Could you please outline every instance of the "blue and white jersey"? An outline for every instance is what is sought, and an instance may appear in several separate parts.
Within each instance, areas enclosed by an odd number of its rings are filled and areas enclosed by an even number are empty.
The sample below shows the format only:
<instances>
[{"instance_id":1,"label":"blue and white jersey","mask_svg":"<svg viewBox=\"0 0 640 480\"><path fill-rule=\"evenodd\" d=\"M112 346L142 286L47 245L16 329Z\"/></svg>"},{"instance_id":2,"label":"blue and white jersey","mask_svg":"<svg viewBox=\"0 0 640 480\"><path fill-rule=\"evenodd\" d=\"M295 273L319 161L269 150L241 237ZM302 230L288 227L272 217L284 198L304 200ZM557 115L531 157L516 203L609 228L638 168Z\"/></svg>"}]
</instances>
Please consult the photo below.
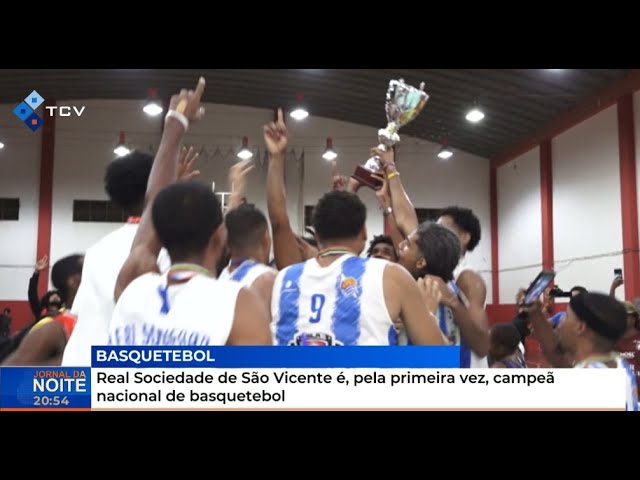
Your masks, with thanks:
<instances>
[{"instance_id":1,"label":"blue and white jersey","mask_svg":"<svg viewBox=\"0 0 640 480\"><path fill-rule=\"evenodd\" d=\"M629 363L625 361L622 357L615 355L616 367L614 368L622 368L625 370L626 378L626 411L640 411L640 407L638 397L638 390L637 379ZM573 368L609 368L603 361L590 362L578 362Z\"/></svg>"},{"instance_id":2,"label":"blue and white jersey","mask_svg":"<svg viewBox=\"0 0 640 480\"><path fill-rule=\"evenodd\" d=\"M451 345L460 347L460 368L488 368L488 361L486 357L480 357L476 355L462 339L460 329L455 320L453 313L451 309L440 303L436 312L436 316L440 330ZM463 295L456 283L452 281L448 284L455 294L459 296ZM399 343L403 345L411 345L404 331L401 334Z\"/></svg>"},{"instance_id":3,"label":"blue and white jersey","mask_svg":"<svg viewBox=\"0 0 640 480\"><path fill-rule=\"evenodd\" d=\"M237 282L246 287L250 287L256 279L265 273L271 272L276 273L277 271L271 267L251 259L247 259L238 266L233 272L229 273L229 266L225 267L219 276L219 280L229 280Z\"/></svg>"},{"instance_id":4,"label":"blue and white jersey","mask_svg":"<svg viewBox=\"0 0 640 480\"><path fill-rule=\"evenodd\" d=\"M275 280L272 298L272 329L275 345L351 346L362 345L397 345L397 333L386 307L383 286L384 269L388 264L387 260L344 255L325 267L320 266L315 258L286 268L279 272Z\"/></svg>"},{"instance_id":5,"label":"blue and white jersey","mask_svg":"<svg viewBox=\"0 0 640 480\"><path fill-rule=\"evenodd\" d=\"M226 345L235 317L236 299L242 287L238 282L222 281L200 274L183 283L167 286L167 274L147 273L137 278L124 290L115 307L109 329L109 345L136 346L152 345L159 346L191 346L204 345L221 346Z\"/></svg>"}]
</instances>

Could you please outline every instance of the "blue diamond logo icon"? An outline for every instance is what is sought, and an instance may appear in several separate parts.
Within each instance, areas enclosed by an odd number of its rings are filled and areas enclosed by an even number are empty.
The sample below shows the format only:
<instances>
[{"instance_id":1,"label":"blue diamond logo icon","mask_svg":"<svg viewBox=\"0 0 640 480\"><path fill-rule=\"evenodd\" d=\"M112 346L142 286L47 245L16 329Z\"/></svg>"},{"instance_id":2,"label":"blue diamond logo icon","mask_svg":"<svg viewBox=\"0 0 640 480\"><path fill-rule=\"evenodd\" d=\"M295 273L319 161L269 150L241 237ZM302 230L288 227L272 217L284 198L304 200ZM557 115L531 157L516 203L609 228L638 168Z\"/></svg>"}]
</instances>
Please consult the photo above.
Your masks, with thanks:
<instances>
[{"instance_id":1,"label":"blue diamond logo icon","mask_svg":"<svg viewBox=\"0 0 640 480\"><path fill-rule=\"evenodd\" d=\"M37 91L33 90L24 100L24 104L25 103L30 106L33 110L36 110L45 100L39 95Z\"/></svg>"},{"instance_id":2,"label":"blue diamond logo icon","mask_svg":"<svg viewBox=\"0 0 640 480\"><path fill-rule=\"evenodd\" d=\"M32 113L34 113L32 109L24 102L22 102L14 108L13 112L21 121L25 121Z\"/></svg>"},{"instance_id":3,"label":"blue diamond logo icon","mask_svg":"<svg viewBox=\"0 0 640 480\"><path fill-rule=\"evenodd\" d=\"M39 129L42 125L43 124L43 120L34 112L26 119L24 123L34 132Z\"/></svg>"}]
</instances>

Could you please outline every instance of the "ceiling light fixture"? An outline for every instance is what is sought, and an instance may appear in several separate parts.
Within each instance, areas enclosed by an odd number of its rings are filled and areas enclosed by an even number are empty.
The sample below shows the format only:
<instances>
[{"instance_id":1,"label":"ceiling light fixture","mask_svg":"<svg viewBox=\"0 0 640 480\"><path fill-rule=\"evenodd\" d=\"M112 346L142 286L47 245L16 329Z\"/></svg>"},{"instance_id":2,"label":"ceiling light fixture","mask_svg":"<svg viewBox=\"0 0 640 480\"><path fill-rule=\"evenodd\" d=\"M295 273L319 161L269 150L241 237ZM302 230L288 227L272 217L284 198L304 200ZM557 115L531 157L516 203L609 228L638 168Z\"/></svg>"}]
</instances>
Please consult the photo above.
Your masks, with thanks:
<instances>
[{"instance_id":1,"label":"ceiling light fixture","mask_svg":"<svg viewBox=\"0 0 640 480\"><path fill-rule=\"evenodd\" d=\"M453 152L448 147L443 145L439 152L437 156L442 159L445 160L450 158L453 154Z\"/></svg>"},{"instance_id":2,"label":"ceiling light fixture","mask_svg":"<svg viewBox=\"0 0 640 480\"><path fill-rule=\"evenodd\" d=\"M155 117L159 115L163 112L163 108L158 98L158 92L156 88L149 88L149 97L147 102L143 109L146 114L150 116Z\"/></svg>"},{"instance_id":3,"label":"ceiling light fixture","mask_svg":"<svg viewBox=\"0 0 640 480\"><path fill-rule=\"evenodd\" d=\"M297 100L298 104L296 109L293 110L290 114L291 117L298 121L301 121L305 119L309 116L309 112L307 110L303 105L303 100L304 98L302 94L297 94Z\"/></svg>"},{"instance_id":4,"label":"ceiling light fixture","mask_svg":"<svg viewBox=\"0 0 640 480\"><path fill-rule=\"evenodd\" d=\"M253 157L253 153L248 147L248 137L244 136L242 142L242 146L241 150L237 153L237 155L240 159L245 160L249 159Z\"/></svg>"},{"instance_id":5,"label":"ceiling light fixture","mask_svg":"<svg viewBox=\"0 0 640 480\"><path fill-rule=\"evenodd\" d=\"M337 154L333 148L333 142L331 137L328 137L326 143L326 149L322 156L325 160L330 161L332 161L336 159L338 155Z\"/></svg>"},{"instance_id":6,"label":"ceiling light fixture","mask_svg":"<svg viewBox=\"0 0 640 480\"><path fill-rule=\"evenodd\" d=\"M485 115L477 106L474 106L466 115L466 119L471 122L473 123L477 123L484 119Z\"/></svg>"},{"instance_id":7,"label":"ceiling light fixture","mask_svg":"<svg viewBox=\"0 0 640 480\"><path fill-rule=\"evenodd\" d=\"M126 146L125 139L125 134L124 132L120 132L118 145L117 146L114 150L113 152L119 157L125 156L126 155L130 153L130 149Z\"/></svg>"}]
</instances>

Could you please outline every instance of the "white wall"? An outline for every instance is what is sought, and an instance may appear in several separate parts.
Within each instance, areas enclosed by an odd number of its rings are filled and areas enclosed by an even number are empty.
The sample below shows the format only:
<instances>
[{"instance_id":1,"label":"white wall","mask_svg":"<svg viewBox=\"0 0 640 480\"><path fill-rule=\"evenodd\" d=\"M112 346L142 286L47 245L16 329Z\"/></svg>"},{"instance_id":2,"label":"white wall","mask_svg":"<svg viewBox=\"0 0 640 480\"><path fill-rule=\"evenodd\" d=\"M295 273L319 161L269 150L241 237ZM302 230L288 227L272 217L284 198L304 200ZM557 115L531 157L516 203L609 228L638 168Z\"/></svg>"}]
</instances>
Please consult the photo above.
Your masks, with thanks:
<instances>
[{"instance_id":1,"label":"white wall","mask_svg":"<svg viewBox=\"0 0 640 480\"><path fill-rule=\"evenodd\" d=\"M80 118L68 117L57 120L54 178L51 258L55 260L71 253L82 252L106 233L119 226L115 224L81 223L71 221L73 199L107 199L103 185L104 168L113 159L119 131L125 130L130 147L155 152L160 136L162 118L151 119L142 113L142 102L93 100L89 101L68 101L64 104L87 106ZM472 208L480 218L483 232L482 239L470 261L478 270L486 270L485 277L489 290L491 286L490 270L489 161L460 151L446 162L437 158L438 145L401 135L402 141L398 162L404 183L416 207L439 208L455 204ZM302 212L299 208L300 182L299 158L304 149L305 157L302 205L313 205L321 195L330 188L330 164L322 159L327 137L333 137L341 174L351 174L356 166L365 162L370 148L376 145L378 129L311 116L303 124L287 119L291 135L290 148L292 152L287 162L286 172L288 205L292 224L297 231ZM228 191L227 178L229 169L237 160L235 153L240 147L242 137L247 135L251 147L256 149L255 168L249 181L248 200L266 211L265 184L267 164L264 160L262 126L273 119L273 112L268 110L222 105L206 105L206 116L200 123L193 124L185 140L185 144L205 149L200 160L201 180L208 183L215 181L217 191ZM383 232L383 220L373 191L363 189L361 196L369 211L367 224L370 237ZM0 299L4 298L4 288L0 284Z\"/></svg>"},{"instance_id":2,"label":"white wall","mask_svg":"<svg viewBox=\"0 0 640 480\"><path fill-rule=\"evenodd\" d=\"M562 289L569 289L577 284L590 290L608 293L613 277L613 268L622 268L622 242L621 209L617 120L617 107L613 106L569 130L552 141L553 167L554 247L557 275L556 282ZM597 258L582 259L593 256Z\"/></svg>"},{"instance_id":3,"label":"white wall","mask_svg":"<svg viewBox=\"0 0 640 480\"><path fill-rule=\"evenodd\" d=\"M56 122L55 153L53 183L53 200L51 250L51 258L53 262L69 254L82 253L90 246L107 233L117 228L120 225L108 223L73 222L72 209L74 200L108 200L103 183L105 168L114 157L113 151L118 142L118 135L121 130L126 132L126 141L141 150L150 151L158 146L161 130L161 118L151 119L142 112L140 103L127 101L83 101L65 101L65 105L86 106L81 116L57 117Z\"/></svg>"},{"instance_id":4,"label":"white wall","mask_svg":"<svg viewBox=\"0 0 640 480\"><path fill-rule=\"evenodd\" d=\"M542 259L540 169L539 147L537 147L497 169L498 227L499 265L499 300L501 304L510 304L515 302L515 296L519 288L526 288L539 272Z\"/></svg>"},{"instance_id":5,"label":"white wall","mask_svg":"<svg viewBox=\"0 0 640 480\"><path fill-rule=\"evenodd\" d=\"M37 235L37 219L39 192L39 180L41 149L41 128L34 133L16 118L12 111L15 105L0 105L0 141L6 145L0 152L0 198L19 198L20 202L19 221L0 221L0 300L27 300L28 282L33 272L36 259Z\"/></svg>"}]
</instances>

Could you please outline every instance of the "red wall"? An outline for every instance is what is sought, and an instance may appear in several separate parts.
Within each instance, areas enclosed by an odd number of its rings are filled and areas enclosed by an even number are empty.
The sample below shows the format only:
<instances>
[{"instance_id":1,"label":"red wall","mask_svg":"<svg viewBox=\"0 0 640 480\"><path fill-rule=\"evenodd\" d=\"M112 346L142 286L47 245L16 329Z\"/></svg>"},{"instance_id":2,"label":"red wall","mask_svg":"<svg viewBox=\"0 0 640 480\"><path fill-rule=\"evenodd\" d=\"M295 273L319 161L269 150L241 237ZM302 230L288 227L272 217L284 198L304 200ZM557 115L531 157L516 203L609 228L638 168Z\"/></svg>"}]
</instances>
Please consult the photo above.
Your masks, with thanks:
<instances>
[{"instance_id":1,"label":"red wall","mask_svg":"<svg viewBox=\"0 0 640 480\"><path fill-rule=\"evenodd\" d=\"M0 303L0 312L7 308L11 309L12 322L11 327L11 333L18 331L29 323L34 320L28 301L8 301L2 300ZM25 297L27 293L25 288Z\"/></svg>"}]
</instances>

